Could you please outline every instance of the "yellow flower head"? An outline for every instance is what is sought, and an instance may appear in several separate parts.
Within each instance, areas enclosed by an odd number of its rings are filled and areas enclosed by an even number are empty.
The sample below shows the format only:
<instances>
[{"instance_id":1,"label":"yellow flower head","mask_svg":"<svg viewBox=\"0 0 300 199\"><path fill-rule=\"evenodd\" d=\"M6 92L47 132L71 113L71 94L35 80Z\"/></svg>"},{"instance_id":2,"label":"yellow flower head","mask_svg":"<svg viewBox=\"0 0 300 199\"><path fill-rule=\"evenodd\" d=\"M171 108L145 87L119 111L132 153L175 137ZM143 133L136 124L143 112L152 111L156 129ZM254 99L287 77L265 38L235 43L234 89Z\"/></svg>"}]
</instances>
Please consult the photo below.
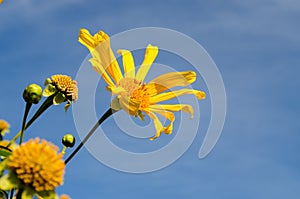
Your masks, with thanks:
<instances>
[{"instance_id":1,"label":"yellow flower head","mask_svg":"<svg viewBox=\"0 0 300 199\"><path fill-rule=\"evenodd\" d=\"M68 102L65 106L65 110L67 110L69 106L70 106L72 102L76 102L78 98L78 91L77 82L70 77L70 76L58 74L59 75L54 75L50 78L46 79L45 83L46 87L43 92L43 96L48 97L54 95L53 102L54 105L60 104L66 101Z\"/></svg>"},{"instance_id":2,"label":"yellow flower head","mask_svg":"<svg viewBox=\"0 0 300 199\"><path fill-rule=\"evenodd\" d=\"M38 138L29 141L18 148L9 156L7 166L17 177L24 185L34 189L36 191L50 191L55 189L55 188L63 183L63 178L65 165L62 159L62 154L57 154L58 148L52 144L47 142L44 139L40 142Z\"/></svg>"},{"instance_id":3,"label":"yellow flower head","mask_svg":"<svg viewBox=\"0 0 300 199\"><path fill-rule=\"evenodd\" d=\"M9 123L4 120L0 119L0 133L2 137L5 133L9 132L9 127L10 127Z\"/></svg>"},{"instance_id":4,"label":"yellow flower head","mask_svg":"<svg viewBox=\"0 0 300 199\"><path fill-rule=\"evenodd\" d=\"M67 99L71 101L77 101L78 95L78 90L76 81L71 78L70 76L62 75L58 74L60 75L54 75L51 77L52 83L60 92L64 94Z\"/></svg>"},{"instance_id":5,"label":"yellow flower head","mask_svg":"<svg viewBox=\"0 0 300 199\"><path fill-rule=\"evenodd\" d=\"M189 113L193 116L193 108L187 104L157 104L160 102L168 100L182 95L191 94L195 95L199 100L205 98L205 93L197 90L184 88L179 90L165 92L177 86L188 86L196 80L196 73L192 71L176 72L167 73L157 77L148 83L146 84L144 80L148 72L158 53L158 48L149 44L146 49L143 62L137 72L135 68L134 60L130 51L126 50L118 50L118 53L122 55L122 59L124 71L124 77L114 55L111 50L109 36L103 32L101 30L93 36L85 29L81 29L79 35L79 42L86 46L90 51L92 55L90 61L94 69L99 73L108 84L107 88L111 93L116 95L116 97L111 104L111 108L116 110L121 109L134 116L138 116L143 119L142 111L149 116L154 122L156 130L155 136L149 139L153 140L161 135L162 131L166 134L171 134L175 115L171 112L182 111ZM163 126L156 115L158 114L166 118L171 122L168 126Z\"/></svg>"}]
</instances>

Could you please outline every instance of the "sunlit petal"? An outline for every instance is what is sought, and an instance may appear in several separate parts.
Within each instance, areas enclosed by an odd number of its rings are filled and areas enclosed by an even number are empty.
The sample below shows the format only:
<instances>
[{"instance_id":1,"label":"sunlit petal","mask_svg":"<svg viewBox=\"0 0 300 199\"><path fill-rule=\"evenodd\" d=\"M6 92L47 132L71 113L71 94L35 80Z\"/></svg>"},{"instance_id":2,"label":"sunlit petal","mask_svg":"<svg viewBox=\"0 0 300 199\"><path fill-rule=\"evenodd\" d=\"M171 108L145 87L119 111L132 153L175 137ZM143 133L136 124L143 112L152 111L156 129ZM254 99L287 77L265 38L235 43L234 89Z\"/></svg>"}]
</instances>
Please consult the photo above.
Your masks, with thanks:
<instances>
[{"instance_id":1,"label":"sunlit petal","mask_svg":"<svg viewBox=\"0 0 300 199\"><path fill-rule=\"evenodd\" d=\"M156 112L161 111L171 111L173 112L182 111L186 113L191 114L191 119L193 118L194 112L194 111L191 105L185 104L157 104L153 105L149 106L149 107L151 110Z\"/></svg>"},{"instance_id":2,"label":"sunlit petal","mask_svg":"<svg viewBox=\"0 0 300 199\"><path fill-rule=\"evenodd\" d=\"M111 49L110 44L110 39L108 35L105 32L101 31L97 32L94 36L91 35L88 30L84 29L80 29L78 41L88 48L94 58L98 59L98 61L102 67L104 69L105 69L115 82L116 83L118 83L121 78L123 77L117 61Z\"/></svg>"},{"instance_id":3,"label":"sunlit petal","mask_svg":"<svg viewBox=\"0 0 300 199\"><path fill-rule=\"evenodd\" d=\"M144 79L146 76L152 64L156 58L158 53L158 48L157 46L153 46L150 44L149 44L146 49L146 50L143 63L142 64L137 73L136 78L136 79L140 81L144 81Z\"/></svg>"},{"instance_id":4,"label":"sunlit petal","mask_svg":"<svg viewBox=\"0 0 300 199\"><path fill-rule=\"evenodd\" d=\"M150 90L155 89L156 91L156 93L160 93L164 91L172 88L178 86L187 86L194 82L196 79L196 73L193 71L185 71L183 72L172 72L161 75L158 77L154 79L147 85Z\"/></svg>"},{"instance_id":5,"label":"sunlit petal","mask_svg":"<svg viewBox=\"0 0 300 199\"><path fill-rule=\"evenodd\" d=\"M199 100L204 99L206 95L205 92L199 91L200 90L188 89L179 89L181 90L172 91L159 94L155 96L151 96L150 99L150 104L155 104L159 102L165 101L170 99L178 97L178 96L190 94L195 95L198 99Z\"/></svg>"},{"instance_id":6,"label":"sunlit petal","mask_svg":"<svg viewBox=\"0 0 300 199\"><path fill-rule=\"evenodd\" d=\"M122 58L124 70L125 75L124 73L125 78L126 77L133 78L135 77L135 69L134 60L130 51L126 50L118 50L118 54L122 54Z\"/></svg>"},{"instance_id":7,"label":"sunlit petal","mask_svg":"<svg viewBox=\"0 0 300 199\"><path fill-rule=\"evenodd\" d=\"M105 81L109 86L111 89L115 87L115 85L104 69L101 64L100 64L98 59L92 58L89 60L92 65L94 70L100 74Z\"/></svg>"}]
</instances>

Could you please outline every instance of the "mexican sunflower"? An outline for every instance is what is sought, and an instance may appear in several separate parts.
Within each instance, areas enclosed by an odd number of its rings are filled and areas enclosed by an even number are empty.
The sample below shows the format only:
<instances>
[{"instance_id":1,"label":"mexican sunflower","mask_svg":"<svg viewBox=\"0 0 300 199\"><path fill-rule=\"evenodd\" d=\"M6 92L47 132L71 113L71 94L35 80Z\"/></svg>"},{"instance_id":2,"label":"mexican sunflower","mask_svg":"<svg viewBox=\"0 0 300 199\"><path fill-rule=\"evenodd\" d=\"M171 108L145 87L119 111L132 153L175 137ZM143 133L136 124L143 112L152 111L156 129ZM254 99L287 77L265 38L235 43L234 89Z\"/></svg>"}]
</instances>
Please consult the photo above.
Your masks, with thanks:
<instances>
[{"instance_id":1,"label":"mexican sunflower","mask_svg":"<svg viewBox=\"0 0 300 199\"><path fill-rule=\"evenodd\" d=\"M172 133L173 123L175 119L173 112L181 110L192 115L193 117L193 108L187 104L157 104L159 103L182 95L191 94L196 96L199 100L205 98L205 93L198 90L183 88L179 90L168 90L178 86L188 86L196 80L196 73L192 71L176 72L172 72L161 75L157 77L148 83L145 83L144 80L152 64L156 58L158 53L158 47L150 45L147 46L143 61L136 73L136 70L134 60L130 51L126 50L118 50L117 53L122 55L122 60L124 71L123 75L110 46L110 39L108 35L102 31L100 31L94 35L91 35L87 29L80 29L78 41L88 48L92 56L93 57L89 60L93 67L102 77L108 85L107 88L112 94L117 96L112 100L111 107L112 109L117 110L122 109L132 116L139 116L143 121L144 117L143 112L153 120L156 131L155 135L150 139L152 140L160 136L161 133L170 134ZM163 116L170 121L169 125L163 126L156 114Z\"/></svg>"}]
</instances>

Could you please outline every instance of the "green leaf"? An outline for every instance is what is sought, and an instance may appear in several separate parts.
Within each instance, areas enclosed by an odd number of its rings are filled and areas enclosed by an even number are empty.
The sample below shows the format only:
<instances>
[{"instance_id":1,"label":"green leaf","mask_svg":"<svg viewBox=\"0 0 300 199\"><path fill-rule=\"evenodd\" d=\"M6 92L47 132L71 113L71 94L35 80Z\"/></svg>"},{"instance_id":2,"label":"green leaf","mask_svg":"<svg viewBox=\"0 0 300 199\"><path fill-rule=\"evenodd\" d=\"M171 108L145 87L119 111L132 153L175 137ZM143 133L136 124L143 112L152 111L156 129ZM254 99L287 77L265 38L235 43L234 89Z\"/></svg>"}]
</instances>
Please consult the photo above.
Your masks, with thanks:
<instances>
[{"instance_id":1,"label":"green leaf","mask_svg":"<svg viewBox=\"0 0 300 199\"><path fill-rule=\"evenodd\" d=\"M0 178L0 189L3 190L9 190L15 188L17 185L17 180L15 176L10 172L10 173Z\"/></svg>"},{"instance_id":2,"label":"green leaf","mask_svg":"<svg viewBox=\"0 0 300 199\"><path fill-rule=\"evenodd\" d=\"M63 103L66 99L64 95L62 93L58 92L54 98L53 100L53 104L56 105Z\"/></svg>"},{"instance_id":3,"label":"green leaf","mask_svg":"<svg viewBox=\"0 0 300 199\"><path fill-rule=\"evenodd\" d=\"M5 147L0 146L0 156L6 157L10 156L12 152L7 148Z\"/></svg>"},{"instance_id":4,"label":"green leaf","mask_svg":"<svg viewBox=\"0 0 300 199\"><path fill-rule=\"evenodd\" d=\"M46 97L48 97L54 94L57 90L54 85L49 84L48 87L47 85L43 92L43 96Z\"/></svg>"}]
</instances>

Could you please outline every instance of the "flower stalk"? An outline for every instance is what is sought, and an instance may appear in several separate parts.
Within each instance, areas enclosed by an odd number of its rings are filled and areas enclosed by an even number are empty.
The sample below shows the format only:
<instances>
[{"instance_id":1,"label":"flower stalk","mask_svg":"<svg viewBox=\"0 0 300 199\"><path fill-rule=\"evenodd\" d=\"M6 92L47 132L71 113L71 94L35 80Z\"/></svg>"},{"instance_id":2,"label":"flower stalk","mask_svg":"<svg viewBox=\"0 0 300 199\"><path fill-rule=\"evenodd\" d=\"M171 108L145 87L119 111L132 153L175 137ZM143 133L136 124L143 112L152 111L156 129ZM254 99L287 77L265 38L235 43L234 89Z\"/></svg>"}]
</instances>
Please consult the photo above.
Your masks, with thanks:
<instances>
[{"instance_id":1,"label":"flower stalk","mask_svg":"<svg viewBox=\"0 0 300 199\"><path fill-rule=\"evenodd\" d=\"M52 105L53 105L53 99L55 95L52 95L48 97L40 107L30 120L24 125L23 132L37 119L40 115ZM22 130L18 132L11 140L7 146L8 147L18 139L22 134Z\"/></svg>"},{"instance_id":2,"label":"flower stalk","mask_svg":"<svg viewBox=\"0 0 300 199\"><path fill-rule=\"evenodd\" d=\"M118 111L113 109L109 108L111 109L108 109L96 123L90 131L81 142L76 148L65 161L66 166L67 164L77 153L88 140L93 134L100 125L108 118L116 112Z\"/></svg>"}]
</instances>

